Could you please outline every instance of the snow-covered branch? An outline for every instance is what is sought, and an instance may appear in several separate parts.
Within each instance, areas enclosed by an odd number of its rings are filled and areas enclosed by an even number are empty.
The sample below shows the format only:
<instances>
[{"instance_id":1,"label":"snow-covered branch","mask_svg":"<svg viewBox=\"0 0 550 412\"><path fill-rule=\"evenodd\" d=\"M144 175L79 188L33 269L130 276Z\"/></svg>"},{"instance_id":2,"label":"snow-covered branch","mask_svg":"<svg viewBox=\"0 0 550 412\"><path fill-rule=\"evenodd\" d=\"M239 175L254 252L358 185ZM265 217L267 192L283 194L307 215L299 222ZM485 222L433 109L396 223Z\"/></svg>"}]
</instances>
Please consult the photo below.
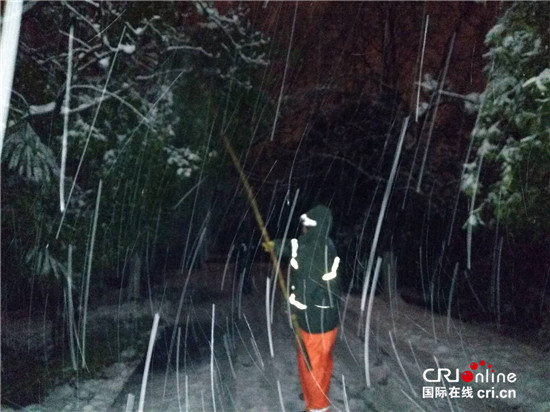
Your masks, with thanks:
<instances>
[{"instance_id":1,"label":"snow-covered branch","mask_svg":"<svg viewBox=\"0 0 550 412\"><path fill-rule=\"evenodd\" d=\"M148 119L135 107L122 97L120 96L118 92L111 92L107 90L103 90L97 87L89 85L75 85L70 87L73 90L84 89L96 91L96 92L105 94L105 96L97 98L70 109L68 109L68 114L73 114L87 110L101 104L109 98L113 98L117 100L141 118L144 122L148 123ZM40 105L29 105L29 114L32 116L47 114L53 112L56 106L56 102L54 101ZM62 107L60 111L61 115L67 114L67 108Z\"/></svg>"}]
</instances>

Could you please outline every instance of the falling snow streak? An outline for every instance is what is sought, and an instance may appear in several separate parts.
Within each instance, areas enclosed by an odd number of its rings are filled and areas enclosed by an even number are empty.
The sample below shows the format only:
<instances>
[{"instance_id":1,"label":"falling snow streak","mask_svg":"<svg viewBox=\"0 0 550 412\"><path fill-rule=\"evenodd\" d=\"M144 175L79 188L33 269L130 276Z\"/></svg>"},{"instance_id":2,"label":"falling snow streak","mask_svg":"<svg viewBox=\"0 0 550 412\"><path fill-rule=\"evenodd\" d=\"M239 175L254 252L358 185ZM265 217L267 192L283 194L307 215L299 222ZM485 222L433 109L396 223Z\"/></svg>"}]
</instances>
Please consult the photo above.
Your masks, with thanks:
<instances>
[{"instance_id":1,"label":"falling snow streak","mask_svg":"<svg viewBox=\"0 0 550 412\"><path fill-rule=\"evenodd\" d=\"M418 373L421 374L423 373L423 369L421 368L414 350L412 343L410 339L407 340L408 344L411 350L411 353L412 355L418 370Z\"/></svg>"},{"instance_id":2,"label":"falling snow streak","mask_svg":"<svg viewBox=\"0 0 550 412\"><path fill-rule=\"evenodd\" d=\"M82 366L86 368L86 362L85 358L86 350L86 337L87 317L87 313L89 296L90 282L92 267L94 249L98 217L101 197L102 189L102 179L99 183L93 222L92 232L89 250L87 257L87 270L84 295L84 302L82 320L81 329L82 327Z\"/></svg>"},{"instance_id":3,"label":"falling snow streak","mask_svg":"<svg viewBox=\"0 0 550 412\"><path fill-rule=\"evenodd\" d=\"M238 282L237 293L238 291L237 306L238 318L241 319L242 309L242 301L244 282L244 278L246 274L246 267L243 267L242 271L238 274ZM237 274L237 267L235 267L235 271Z\"/></svg>"},{"instance_id":4,"label":"falling snow streak","mask_svg":"<svg viewBox=\"0 0 550 412\"><path fill-rule=\"evenodd\" d=\"M256 355L259 362L261 366L261 369L264 370L265 368L264 362L262 357L251 327L250 324L247 319L246 315L243 315L247 326L249 331L251 335L251 342Z\"/></svg>"},{"instance_id":5,"label":"falling snow streak","mask_svg":"<svg viewBox=\"0 0 550 412\"><path fill-rule=\"evenodd\" d=\"M125 412L133 412L134 408L135 399L135 395L129 393L127 397Z\"/></svg>"},{"instance_id":6,"label":"falling snow streak","mask_svg":"<svg viewBox=\"0 0 550 412\"><path fill-rule=\"evenodd\" d=\"M387 272L391 276L386 277L387 283L388 296L390 307L390 312L392 324L392 329L396 332L395 315L393 314L398 313L398 304L399 294L397 288L397 261L395 257L391 254L391 259L387 267Z\"/></svg>"},{"instance_id":7,"label":"falling snow streak","mask_svg":"<svg viewBox=\"0 0 550 412\"><path fill-rule=\"evenodd\" d=\"M437 342L437 336L435 324L434 300L434 291L435 287L434 282L434 277L432 277L432 279L430 283L430 310L432 329L433 336L434 342Z\"/></svg>"},{"instance_id":8,"label":"falling snow streak","mask_svg":"<svg viewBox=\"0 0 550 412\"><path fill-rule=\"evenodd\" d=\"M185 398L186 412L189 412L189 399L188 382L188 376L186 373L185 378Z\"/></svg>"},{"instance_id":9,"label":"falling snow streak","mask_svg":"<svg viewBox=\"0 0 550 412\"><path fill-rule=\"evenodd\" d=\"M280 111L280 108L284 93L284 89L286 78L287 73L289 65L289 61L292 48L293 39L294 35L294 31L296 23L296 19L298 7L298 0L295 3L294 17L293 18L292 27L286 59L282 82L278 100L271 133L270 141L273 141L274 136Z\"/></svg>"},{"instance_id":10,"label":"falling snow streak","mask_svg":"<svg viewBox=\"0 0 550 412\"><path fill-rule=\"evenodd\" d=\"M180 352L181 332L181 327L177 327L177 336L176 357L176 385L178 404L179 411L182 411L181 402L180 388L179 375ZM184 356L186 356L186 354L184 351Z\"/></svg>"},{"instance_id":11,"label":"falling snow streak","mask_svg":"<svg viewBox=\"0 0 550 412\"><path fill-rule=\"evenodd\" d=\"M266 324L268 336L269 345L270 353L271 357L274 358L274 351L273 346L272 335L270 315L270 280L269 276L266 280L266 295L265 302L266 320Z\"/></svg>"},{"instance_id":12,"label":"falling snow streak","mask_svg":"<svg viewBox=\"0 0 550 412\"><path fill-rule=\"evenodd\" d=\"M158 326L160 318L159 314L155 313L152 329L150 336L145 364L141 387L139 404L138 408L138 412L143 412L148 375L152 356L153 348L155 343Z\"/></svg>"},{"instance_id":13,"label":"falling snow streak","mask_svg":"<svg viewBox=\"0 0 550 412\"><path fill-rule=\"evenodd\" d=\"M447 322L446 329L448 335L450 331L450 323L451 315L452 303L456 281L457 276L459 267L459 263L457 262L454 269L453 276L450 289L448 303L447 318Z\"/></svg>"},{"instance_id":14,"label":"falling snow streak","mask_svg":"<svg viewBox=\"0 0 550 412\"><path fill-rule=\"evenodd\" d=\"M8 0L5 5L4 16L2 22L2 29L0 41L0 61L2 61L0 75L0 160L2 157L2 150L7 123L9 109L9 105L15 68L16 59L23 5L23 1L16 0L12 1Z\"/></svg>"},{"instance_id":15,"label":"falling snow streak","mask_svg":"<svg viewBox=\"0 0 550 412\"><path fill-rule=\"evenodd\" d=\"M355 355L355 351L353 350L347 337L345 332L342 329L342 332L338 334L342 337L340 339L344 341L346 345L349 355L351 356L354 361L355 364L359 364L359 362L356 357Z\"/></svg>"},{"instance_id":16,"label":"falling snow streak","mask_svg":"<svg viewBox=\"0 0 550 412\"><path fill-rule=\"evenodd\" d=\"M184 345L184 371L187 372L187 352L188 354L187 347L188 338L189 328L189 324L190 314L188 313L187 315L185 328Z\"/></svg>"},{"instance_id":17,"label":"falling snow streak","mask_svg":"<svg viewBox=\"0 0 550 412\"><path fill-rule=\"evenodd\" d=\"M211 356L210 357L210 378L211 388L213 407L214 412L216 412L216 400L215 393L214 370L214 337L215 315L215 304L212 304L212 315L210 343Z\"/></svg>"},{"instance_id":18,"label":"falling snow streak","mask_svg":"<svg viewBox=\"0 0 550 412\"><path fill-rule=\"evenodd\" d=\"M69 120L70 102L72 71L73 47L73 38L74 28L71 24L69 35L67 70L67 77L65 89L65 97L64 106L65 108L62 141L61 168L60 169L59 194L60 212L65 212L65 182L64 184L66 167L67 149L67 141Z\"/></svg>"},{"instance_id":19,"label":"falling snow streak","mask_svg":"<svg viewBox=\"0 0 550 412\"><path fill-rule=\"evenodd\" d=\"M546 296L546 294L549 278L550 280L550 266L548 266L547 269L546 277L544 287L542 291L542 297ZM545 301L543 297L540 302L539 311L542 313ZM500 298L500 284L501 283L497 282L497 298ZM500 320L500 316L499 314L499 318ZM500 279L501 278L497 279L500 280ZM499 313L500 315L500 310Z\"/></svg>"},{"instance_id":20,"label":"falling snow streak","mask_svg":"<svg viewBox=\"0 0 550 412\"><path fill-rule=\"evenodd\" d=\"M179 323L183 306L184 300L191 275L192 269L194 267L199 248L204 240L207 226L204 226L199 236L186 278L180 297L177 311L174 323L176 325L180 324ZM173 348L176 342L176 330L174 330L172 334L169 348L168 353L168 358L166 367L164 387L164 394L165 394L167 382L168 382L168 374L170 366L171 357L173 352Z\"/></svg>"},{"instance_id":21,"label":"falling snow streak","mask_svg":"<svg viewBox=\"0 0 550 412\"><path fill-rule=\"evenodd\" d=\"M343 331L345 327L345 323L348 307L349 300L354 282L357 278L356 274L358 270L357 265L363 267L359 258L360 246L356 248L353 271L353 276L350 282L346 296L342 318L341 325ZM380 187L380 180L377 184L371 199L371 201L367 212L363 220L363 224L357 244L362 246L367 223L377 194ZM345 336L342 332L341 336Z\"/></svg>"},{"instance_id":22,"label":"falling snow streak","mask_svg":"<svg viewBox=\"0 0 550 412\"><path fill-rule=\"evenodd\" d=\"M481 301L471 282L468 274L469 270L464 270L463 272L466 280L474 297L480 308L481 309L485 312L486 310Z\"/></svg>"},{"instance_id":23,"label":"falling snow streak","mask_svg":"<svg viewBox=\"0 0 550 412\"><path fill-rule=\"evenodd\" d=\"M345 378L345 377L342 373L342 385L344 401L345 409L346 412L350 412L349 403L346 389Z\"/></svg>"},{"instance_id":24,"label":"falling snow streak","mask_svg":"<svg viewBox=\"0 0 550 412\"><path fill-rule=\"evenodd\" d=\"M374 276L368 306L365 328L364 353L365 371L367 388L371 387L370 373L369 356L370 329L370 327L372 310L376 288L378 278L382 261L382 258L378 257L376 264Z\"/></svg>"},{"instance_id":25,"label":"falling snow streak","mask_svg":"<svg viewBox=\"0 0 550 412\"><path fill-rule=\"evenodd\" d=\"M426 145L423 157L417 183L416 191L420 192L421 185L428 153L432 136L433 131L435 124L438 110L442 93L441 92L444 86L451 57L453 52L455 39L456 37L456 32L454 32L451 41L444 68L439 85L437 93L436 104L432 115L430 127L428 134Z\"/></svg>"},{"instance_id":26,"label":"falling snow streak","mask_svg":"<svg viewBox=\"0 0 550 412\"><path fill-rule=\"evenodd\" d=\"M239 338L242 343L245 350L248 356L253 363L256 367L262 374L262 376L269 384L269 380L265 374L265 372L262 366L258 364L255 357L250 351L242 334L238 326L236 325L235 325Z\"/></svg>"},{"instance_id":27,"label":"falling snow streak","mask_svg":"<svg viewBox=\"0 0 550 412\"><path fill-rule=\"evenodd\" d=\"M224 285L226 276L230 261L231 257L232 257L235 246L235 245L236 244L232 243L228 252L226 260L224 267L222 278L220 286L220 290L223 290Z\"/></svg>"},{"instance_id":28,"label":"falling snow streak","mask_svg":"<svg viewBox=\"0 0 550 412\"><path fill-rule=\"evenodd\" d=\"M482 153L479 160L479 165L473 192L470 204L469 215L468 220L466 224L467 228L467 269L470 270L471 268L472 244L473 227L478 223L474 208L475 206L476 197L479 187L479 180L484 158L484 154Z\"/></svg>"},{"instance_id":29,"label":"falling snow streak","mask_svg":"<svg viewBox=\"0 0 550 412\"><path fill-rule=\"evenodd\" d=\"M450 246L453 232L454 224L456 218L456 214L458 209L458 205L460 197L461 187L461 183L463 180L466 169L463 165L460 178L458 184L453 210L447 241L447 246ZM470 137L470 140L465 158L464 165L468 162L472 148L474 139Z\"/></svg>"},{"instance_id":30,"label":"falling snow streak","mask_svg":"<svg viewBox=\"0 0 550 412\"><path fill-rule=\"evenodd\" d=\"M426 39L428 30L429 22L429 14L426 18L424 25L424 33L423 38L421 55L420 62L418 80L418 84L417 95L416 106L415 121L418 122L419 112L419 106L420 94L422 78L422 72L424 56L425 51Z\"/></svg>"},{"instance_id":31,"label":"falling snow streak","mask_svg":"<svg viewBox=\"0 0 550 412\"><path fill-rule=\"evenodd\" d=\"M497 271L496 274L496 301L497 323L497 327L500 331L501 324L501 320L500 297L500 288L501 266L502 250L504 238L501 237L499 242L498 249ZM543 295L544 297L544 292Z\"/></svg>"},{"instance_id":32,"label":"falling snow streak","mask_svg":"<svg viewBox=\"0 0 550 412\"><path fill-rule=\"evenodd\" d=\"M391 331L388 332L390 338L391 344L397 360L400 368L408 384L412 394L416 397L418 396L405 370L401 360L397 351L394 339Z\"/></svg>"},{"instance_id":33,"label":"falling snow streak","mask_svg":"<svg viewBox=\"0 0 550 412\"><path fill-rule=\"evenodd\" d=\"M454 409L451 402L451 398L452 397L448 396L446 398L447 401L451 412L454 412ZM434 354L433 358L435 362L438 369L439 371L440 366L437 358ZM442 379L441 381L445 390L446 393L447 391L447 386L445 383L445 379Z\"/></svg>"},{"instance_id":34,"label":"falling snow streak","mask_svg":"<svg viewBox=\"0 0 550 412\"><path fill-rule=\"evenodd\" d=\"M491 300L490 301L490 307L493 312L496 310L496 300L495 302L496 289L495 291L497 281L498 273L498 263L495 263L496 259L497 252L498 242L500 235L500 213L497 213L496 220L493 253L493 259L490 289ZM501 203L502 197L502 186L499 191L498 205ZM497 329L499 328L498 321L497 323Z\"/></svg>"},{"instance_id":35,"label":"falling snow streak","mask_svg":"<svg viewBox=\"0 0 550 412\"><path fill-rule=\"evenodd\" d=\"M408 124L409 117L406 117L403 122L401 133L396 150L392 167L381 206L377 224L374 235L366 271L365 274L365 280L363 286L361 305L361 312L363 313L365 309L367 290L370 278L370 275L373 263L383 220L385 215L385 211L388 204L389 197L392 189L400 157L402 147Z\"/></svg>"},{"instance_id":36,"label":"falling snow streak","mask_svg":"<svg viewBox=\"0 0 550 412\"><path fill-rule=\"evenodd\" d=\"M238 378L237 377L235 369L233 363L230 345L229 342L228 334L224 334L223 336L223 340L224 346L228 360L231 372L234 379ZM227 316L226 319L228 319Z\"/></svg>"},{"instance_id":37,"label":"falling snow streak","mask_svg":"<svg viewBox=\"0 0 550 412\"><path fill-rule=\"evenodd\" d=\"M422 122L422 126L418 135L417 143L415 149L413 156L412 163L408 175L405 193L402 204L401 209L404 211L408 197L408 192L411 185L412 176L416 166L416 163L421 144L422 140L421 137L423 136L427 121ZM432 107L433 102L435 98L435 93L432 93L430 97L429 102L427 108Z\"/></svg>"},{"instance_id":38,"label":"falling snow streak","mask_svg":"<svg viewBox=\"0 0 550 412\"><path fill-rule=\"evenodd\" d=\"M286 412L284 404L284 402L281 389L280 381L277 378L277 386L279 398L280 403L282 412Z\"/></svg>"},{"instance_id":39,"label":"falling snow streak","mask_svg":"<svg viewBox=\"0 0 550 412\"><path fill-rule=\"evenodd\" d=\"M68 253L66 281L65 293L66 297L67 311L68 320L67 325L69 333L69 344L72 367L75 372L78 369L77 364L76 353L75 328L74 319L75 321L74 306L72 292L72 258L73 246L71 243L68 248Z\"/></svg>"},{"instance_id":40,"label":"falling snow streak","mask_svg":"<svg viewBox=\"0 0 550 412\"><path fill-rule=\"evenodd\" d=\"M301 147L309 127L309 124L306 124L300 138L300 140L294 154L293 158L288 177L288 188L292 187L292 179L296 162ZM291 190L288 190L286 195L285 198L288 199L289 191Z\"/></svg>"},{"instance_id":41,"label":"falling snow streak","mask_svg":"<svg viewBox=\"0 0 550 412\"><path fill-rule=\"evenodd\" d=\"M77 179L85 157L87 150L101 107L101 103L103 102L108 85L113 71L120 47L118 47L115 53L103 88L99 104L94 114L93 120L90 126L89 132L81 155L69 194L66 203L69 204L72 194L76 185ZM58 238L66 215L67 210L66 208L62 215L56 235L56 239ZM122 42L126 29L125 26L121 34L118 45L120 46Z\"/></svg>"}]
</instances>

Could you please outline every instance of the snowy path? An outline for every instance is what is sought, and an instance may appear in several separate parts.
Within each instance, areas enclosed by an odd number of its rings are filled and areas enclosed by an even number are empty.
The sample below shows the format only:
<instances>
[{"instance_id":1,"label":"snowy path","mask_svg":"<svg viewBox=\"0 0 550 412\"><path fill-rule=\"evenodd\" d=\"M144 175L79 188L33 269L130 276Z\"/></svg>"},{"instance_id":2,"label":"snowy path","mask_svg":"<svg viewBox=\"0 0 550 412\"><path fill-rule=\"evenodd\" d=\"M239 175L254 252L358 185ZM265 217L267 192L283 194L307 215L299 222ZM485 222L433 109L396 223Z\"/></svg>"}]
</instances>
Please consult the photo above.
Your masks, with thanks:
<instances>
[{"instance_id":1,"label":"snowy path","mask_svg":"<svg viewBox=\"0 0 550 412\"><path fill-rule=\"evenodd\" d=\"M535 411L546 412L550 410L550 362L547 356L528 346L498 335L481 327L452 320L449 333L446 332L447 318L436 314L433 316L424 309L401 301L393 311L382 299L376 298L373 311L370 360L371 388L366 388L363 354L364 340L356 335L359 323L359 297L351 296L344 328L340 333L334 352L335 365L331 387L332 410L337 411L411 411L415 410L496 411ZM303 402L298 398L301 391L297 375L293 338L284 309L277 300L272 327L274 358L270 356L263 292L267 267L255 267L256 293L242 296L242 317L238 317L238 296L232 297L229 288L223 293L194 305L193 317L200 318L203 334L199 356L189 362L183 371L181 364L179 376L174 371L168 374L166 392L164 388L165 374L163 369L151 375L148 386L145 410L152 411L214 411L303 411ZM497 389L516 389L516 399L493 399L465 398L423 399L423 385L443 386L425 382L421 373L427 368L436 368L436 358L441 368L467 370L471 362L484 359L493 363L496 372L517 373L517 383L491 384ZM209 347L210 336L211 306L216 303L216 327L214 353L216 361L212 380ZM127 393L139 394L139 385L127 386L111 410L121 412ZM214 281L212 273L222 273L211 266L210 282ZM223 339L231 349L231 363ZM389 334L390 330L396 347L394 351ZM212 381L214 381L215 405L212 396ZM179 397L176 385L178 379L180 384Z\"/></svg>"},{"instance_id":2,"label":"snowy path","mask_svg":"<svg viewBox=\"0 0 550 412\"><path fill-rule=\"evenodd\" d=\"M334 352L335 366L331 386L332 411L459 411L550 412L550 361L545 353L481 327L452 320L447 334L447 318L401 301L392 309L382 298L375 298L372 316L369 359L371 387L366 387L363 338L357 336L358 326L365 323L360 318L360 296L350 296L344 327L340 330ZM297 374L294 338L279 295L276 300L272 330L274 357L270 356L265 310L265 281L269 268L265 265L254 266L255 293L242 296L240 319L237 293L232 294L231 267L223 291L219 291L224 264L209 264L202 270L192 274L180 321L180 360L177 373L175 361L166 375L166 354L183 279L176 279L165 292L169 298L161 306L161 323L147 388L144 410L153 412L190 411L302 411L304 406L299 397L301 391ZM61 388L48 397L41 406L28 407L27 411L125 411L128 394L135 395L135 411L139 400L143 363L133 370L134 364L120 367L120 376L82 383L81 388L90 395L74 401L58 396ZM465 384L475 388L515 389L515 399L444 398L432 399L423 397L423 386L442 387L443 383L428 383L422 378L425 368L447 368L454 372L468 370L470 363L482 361L492 362L495 372L516 373L517 381L513 383L486 384L476 383ZM214 363L210 346L213 304L215 304ZM445 386L466 386L462 382Z\"/></svg>"},{"instance_id":3,"label":"snowy path","mask_svg":"<svg viewBox=\"0 0 550 412\"><path fill-rule=\"evenodd\" d=\"M180 362L178 375L173 364L166 380L165 363L154 364L155 371L149 377L145 407L146 411L215 411L300 411L304 409L303 401L299 397L301 391L297 373L294 337L281 302L277 300L272 328L274 357L270 356L269 344L266 322L264 297L258 290L265 290L265 267L261 267L256 274L256 293L242 296L240 320L238 310L238 295L232 297L230 288L213 298L186 306L200 339L194 341L200 345L193 359ZM370 410L363 397L364 375L343 341L339 341L335 349L335 368L331 391L334 410L346 410L341 375L345 376L348 407L352 411ZM109 410L123 411L128 393L138 396L141 382L141 374L139 368ZM216 307L214 386L215 406L212 395L212 380L209 343L210 337L211 307L214 302ZM358 348L363 347L360 339L351 336L352 345ZM181 326L181 341L184 341L185 320ZM177 381L180 387L178 395ZM200 288L195 282L194 287Z\"/></svg>"}]
</instances>

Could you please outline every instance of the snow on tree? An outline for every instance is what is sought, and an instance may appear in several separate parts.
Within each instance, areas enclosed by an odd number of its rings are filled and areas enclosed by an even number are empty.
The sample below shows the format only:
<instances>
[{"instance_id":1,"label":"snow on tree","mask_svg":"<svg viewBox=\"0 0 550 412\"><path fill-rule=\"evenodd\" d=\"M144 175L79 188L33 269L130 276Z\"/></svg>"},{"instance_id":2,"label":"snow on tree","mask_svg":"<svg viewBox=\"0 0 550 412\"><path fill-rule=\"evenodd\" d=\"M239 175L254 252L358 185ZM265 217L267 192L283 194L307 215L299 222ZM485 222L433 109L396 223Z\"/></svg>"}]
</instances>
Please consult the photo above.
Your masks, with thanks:
<instances>
[{"instance_id":1,"label":"snow on tree","mask_svg":"<svg viewBox=\"0 0 550 412\"><path fill-rule=\"evenodd\" d=\"M221 102L230 91L240 87L250 89L253 70L267 64L262 49L267 42L262 33L254 29L246 17L247 9L241 5L222 13L202 2L182 4L167 3L85 2L47 2L39 4L25 15L24 21L30 29L23 32L10 112L10 120L3 159L8 168L26 182L40 185L43 194L49 186L50 195L57 191L54 176L59 176L57 154L60 150L63 114L69 114L67 174L67 186L73 185L75 197L84 189L95 190L98 177L115 174L120 181L135 176L135 170L123 159L145 150L154 158L163 174L165 167L175 181L191 177L201 166L204 156L212 157L212 148L206 148L204 136L208 134L208 107L190 100L190 94L194 99L206 101L209 93L206 84L212 83ZM74 50L72 54L72 76L70 83L70 107L64 101L68 60L67 43L70 25L74 26ZM83 197L77 209L69 207L67 213L91 212L94 196ZM32 25L39 18L41 25ZM85 167L77 166L80 159Z\"/></svg>"},{"instance_id":2,"label":"snow on tree","mask_svg":"<svg viewBox=\"0 0 550 412\"><path fill-rule=\"evenodd\" d=\"M475 226L491 219L498 219L512 229L518 230L529 228L538 233L548 233L550 225L547 214L547 206L550 201L550 70L550 36L547 19L550 14L550 4L543 2L519 2L514 4L488 33L485 42L490 49L486 56L489 61L485 69L489 82L483 94L476 125L472 133L474 160L466 165L461 187L467 196L480 202L473 205L468 224Z\"/></svg>"},{"instance_id":3,"label":"snow on tree","mask_svg":"<svg viewBox=\"0 0 550 412\"><path fill-rule=\"evenodd\" d=\"M6 255L14 267L7 272L37 274L58 289L68 266L68 250L75 247L75 268L83 268L89 252L90 223L93 219L99 180L104 184L96 236L102 239L94 256L94 271L111 272L130 256L140 262L145 249L154 255L156 238L169 239L174 227L168 221L182 217L186 210L173 207L199 180L199 170L214 160L215 150L208 144L213 122L223 123L214 113L216 106L227 107L227 100L241 90L248 91L253 88L254 71L267 65L263 50L268 41L248 20L246 6L234 5L222 12L203 2L40 2L24 13L2 162L3 166L2 213L14 240ZM63 136L66 140L66 171L60 173L65 146ZM32 279L13 275L8 281L16 283ZM239 117L235 104L229 117ZM67 207L59 207L60 196L66 201Z\"/></svg>"}]
</instances>

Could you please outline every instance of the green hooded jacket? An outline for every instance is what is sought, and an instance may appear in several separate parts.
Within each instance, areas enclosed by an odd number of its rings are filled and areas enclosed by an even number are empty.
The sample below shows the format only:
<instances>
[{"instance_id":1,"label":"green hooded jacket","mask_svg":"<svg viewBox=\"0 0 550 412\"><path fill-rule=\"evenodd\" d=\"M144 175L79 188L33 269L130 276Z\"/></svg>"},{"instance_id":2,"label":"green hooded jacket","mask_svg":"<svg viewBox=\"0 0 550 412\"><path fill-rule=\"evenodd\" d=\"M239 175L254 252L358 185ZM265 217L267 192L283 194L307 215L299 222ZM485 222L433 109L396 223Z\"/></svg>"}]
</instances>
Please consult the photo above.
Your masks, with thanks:
<instances>
[{"instance_id":1,"label":"green hooded jacket","mask_svg":"<svg viewBox=\"0 0 550 412\"><path fill-rule=\"evenodd\" d=\"M332 213L326 206L318 205L300 217L302 224L307 227L307 232L303 234L297 239L286 240L283 245L281 240L275 240L275 251L290 259L291 269L289 299L293 311L297 316L299 326L308 333L324 333L337 327L339 320L340 280L338 274L338 268L340 261L333 243L329 236L332 225Z\"/></svg>"}]
</instances>

